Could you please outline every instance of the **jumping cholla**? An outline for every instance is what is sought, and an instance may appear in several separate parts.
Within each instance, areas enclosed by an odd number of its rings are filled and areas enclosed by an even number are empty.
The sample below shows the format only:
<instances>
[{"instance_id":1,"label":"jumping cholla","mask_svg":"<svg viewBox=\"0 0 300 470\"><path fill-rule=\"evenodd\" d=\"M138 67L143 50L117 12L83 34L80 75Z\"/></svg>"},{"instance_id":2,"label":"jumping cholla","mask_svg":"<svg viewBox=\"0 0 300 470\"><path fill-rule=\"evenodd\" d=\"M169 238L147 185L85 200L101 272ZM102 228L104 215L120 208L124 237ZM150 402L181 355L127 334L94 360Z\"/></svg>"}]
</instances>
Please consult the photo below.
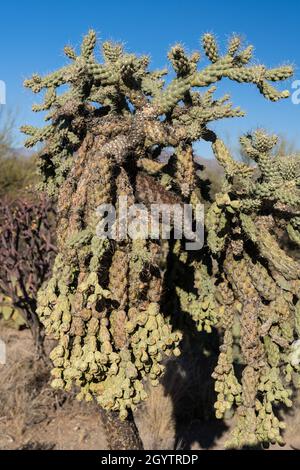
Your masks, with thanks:
<instances>
[{"instance_id":1,"label":"jumping cholla","mask_svg":"<svg viewBox=\"0 0 300 470\"><path fill-rule=\"evenodd\" d=\"M211 121L245 115L239 108L233 108L227 95L220 99L214 99L215 83L226 77L239 83L253 83L268 100L276 101L289 96L288 91L280 92L269 83L290 78L294 70L289 65L269 70L263 65L248 65L252 58L253 46L242 49L240 37L232 37L225 55L220 55L214 35L203 35L203 47L210 64L199 71L200 53L187 54L181 44L173 46L167 55L177 77L165 83L166 70L149 71L149 57L125 53L121 44L102 43L103 64L95 59L96 34L91 30L83 39L80 56L69 46L64 51L72 63L43 78L36 74L24 84L36 93L46 90L44 103L33 107L34 111L49 111L45 119L50 123L40 130L26 125L22 131L29 135L26 145L32 146L41 141L46 143L39 159L44 189L57 200L58 222L58 253L51 278L38 293L38 313L47 333L59 341L50 356L54 364L52 386L68 390L75 384L80 388L79 399L91 400L94 396L104 410L118 411L122 420L148 395L143 387L146 378L155 386L164 370L165 355L179 355L183 312L190 315L195 329L209 333L216 327L224 338L214 376L217 395L216 414L220 419L231 406L236 410L237 422L231 445L240 446L266 442L281 442L280 429L284 426L274 414L273 407L280 403L291 406L291 391L288 387L299 364L300 347L297 341L300 325L299 281L300 265L288 255L280 245L280 234L284 229L294 243L300 244L299 184L300 166L294 157L279 158L271 157L276 138L260 131L241 139L245 151L257 164L250 166L234 161L226 147L207 126ZM131 203L206 203L199 167L194 160L193 142L201 139L211 142L216 158L224 168L226 178L221 191L211 204L205 221L207 236L205 246L198 252L184 250L184 240L121 239L105 240L96 236L97 216L95 210L102 203L117 204L119 196L126 196ZM243 361L241 377L236 375L233 353L233 325L240 325L240 345ZM159 159L164 149L173 149L169 159ZM59 87L68 84L68 89L59 93ZM210 87L202 93L196 89Z\"/></svg>"}]
</instances>

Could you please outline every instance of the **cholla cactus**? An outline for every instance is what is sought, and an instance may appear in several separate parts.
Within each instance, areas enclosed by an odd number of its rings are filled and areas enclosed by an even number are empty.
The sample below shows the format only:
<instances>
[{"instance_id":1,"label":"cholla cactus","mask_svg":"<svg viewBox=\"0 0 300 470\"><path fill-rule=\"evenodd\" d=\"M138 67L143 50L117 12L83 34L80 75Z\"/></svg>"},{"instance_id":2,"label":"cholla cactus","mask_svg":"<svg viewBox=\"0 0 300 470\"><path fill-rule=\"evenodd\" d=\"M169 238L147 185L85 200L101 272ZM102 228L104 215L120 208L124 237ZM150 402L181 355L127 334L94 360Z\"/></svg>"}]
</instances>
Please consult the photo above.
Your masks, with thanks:
<instances>
[{"instance_id":1,"label":"cholla cactus","mask_svg":"<svg viewBox=\"0 0 300 470\"><path fill-rule=\"evenodd\" d=\"M219 307L219 322L225 333L219 361L214 374L218 396L216 407L217 417L223 417L225 412L235 404L237 408L237 425L230 445L238 446L255 444L262 442L283 443L279 431L285 426L274 414L275 407L280 404L291 407L292 381L298 383L299 363L299 321L300 263L285 252L281 242L284 231L288 234L292 242L299 244L298 224L300 196L299 186L300 160L293 156L273 157L272 150L277 142L276 136L271 136L261 129L252 134L241 138L241 143L246 154L257 163L251 167L235 162L223 143L218 139L213 146L216 158L224 167L226 178L222 193L218 194L208 213L207 222L209 248L217 263L216 267L215 298ZM234 374L232 349L235 318L240 328L240 345L244 366L240 384Z\"/></svg>"},{"instance_id":2,"label":"cholla cactus","mask_svg":"<svg viewBox=\"0 0 300 470\"><path fill-rule=\"evenodd\" d=\"M232 313L236 298L226 276L216 285L206 248L206 257L184 252L181 241L174 243L158 240L101 240L96 235L96 207L103 203L117 203L119 196L127 196L130 202L196 203L202 201L201 184L193 154L193 142L201 138L213 142L216 148L221 147L215 136L206 126L217 119L242 116L243 112L228 101L228 96L214 101L215 84L224 77L238 82L253 83L266 98L275 101L288 96L288 92L279 92L269 82L282 80L292 75L292 67L286 67L270 70L263 66L248 66L253 48L241 50L240 40L235 37L231 40L226 55L220 55L214 38L207 34L203 37L203 47L211 64L198 71L199 53L188 55L179 43L167 54L177 76L166 86L163 78L167 70L149 71L149 57L124 53L122 45L105 42L102 46L103 62L99 63L94 56L95 34L92 30L83 40L80 56L70 46L64 49L72 63L44 78L35 75L24 83L36 93L46 89L44 104L34 107L35 111L48 109L48 125L41 130L26 126L22 130L30 136L26 145L31 146L40 141L46 142L40 166L45 188L58 202L58 253L51 280L39 291L38 312L47 332L59 341L51 356L53 363L53 387L69 389L74 382L80 389L79 399L91 400L94 396L105 410L118 411L123 420L145 397L144 380L149 379L155 386L164 369L163 360L165 354L179 354L180 332L174 329L175 319L181 311L189 312L199 328L208 332L220 322L220 315L227 305ZM210 249L213 255L227 249L227 240L220 235L227 224L227 211L233 218L238 202L220 194L210 212L208 224ZM234 381L235 389L231 392L239 401L243 390L235 378L230 358L232 314L229 314L225 348L220 357L226 372L220 366L216 383L229 388ZM225 155L225 159L234 174L245 173L249 182L253 170L239 166ZM179 282L182 266L190 266L193 278L186 287ZM171 146L175 150L166 164L158 158L163 150ZM250 194L245 200L251 214L254 198ZM235 262L235 245L228 251L233 254L227 263ZM60 95L56 89L67 84L70 88ZM245 321L251 322L249 306ZM204 93L196 89L210 86ZM253 318L254 328L258 329L257 319ZM295 222L290 228L297 234Z\"/></svg>"}]
</instances>

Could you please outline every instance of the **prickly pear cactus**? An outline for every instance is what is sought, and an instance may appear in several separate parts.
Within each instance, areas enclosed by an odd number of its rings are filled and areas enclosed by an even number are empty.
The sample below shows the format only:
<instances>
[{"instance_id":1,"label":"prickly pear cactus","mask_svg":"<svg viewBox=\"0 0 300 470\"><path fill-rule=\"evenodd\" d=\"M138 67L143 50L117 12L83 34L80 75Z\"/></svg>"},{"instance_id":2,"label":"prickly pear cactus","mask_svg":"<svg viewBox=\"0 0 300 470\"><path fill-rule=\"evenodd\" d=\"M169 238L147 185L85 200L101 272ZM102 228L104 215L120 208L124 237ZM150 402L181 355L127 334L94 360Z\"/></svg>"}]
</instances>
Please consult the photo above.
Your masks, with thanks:
<instances>
[{"instance_id":1,"label":"prickly pear cactus","mask_svg":"<svg viewBox=\"0 0 300 470\"><path fill-rule=\"evenodd\" d=\"M286 279L281 267L290 270L279 251L271 256L253 217L253 211L258 214L265 202L259 191L269 191L267 200L289 205L287 184L283 183L280 198L270 179L251 181L255 169L236 164L226 153L207 124L218 119L244 116L240 108L233 108L228 98L214 99L215 84L225 77L237 82L254 84L266 98L275 101L288 96L288 91L280 92L270 84L290 77L293 71L289 66L269 70L261 65L251 66L252 46L242 50L240 39L235 36L230 40L226 54L220 55L214 36L207 34L203 37L203 47L210 64L199 71L200 53L188 55L179 43L170 49L168 57L176 75L166 86L164 78L168 70L149 71L149 58L126 53L121 45L108 42L102 44L103 62L97 62L94 51L97 36L91 30L83 41L79 55L70 47L64 48L70 64L44 78L35 75L24 83L36 93L45 90L44 104L35 106L33 111L46 110L48 125L41 130L25 125L22 130L30 136L27 145L46 142L39 162L44 187L58 202L58 253L51 280L39 291L38 312L48 334L59 340L51 355L53 363L53 387L69 389L74 382L80 389L79 398L90 400L94 397L105 410L119 410L122 419L145 397L144 382L147 378L155 385L163 372L164 355L179 354L181 334L178 330L183 312L190 315L193 325L208 332L220 324L226 330L219 364L215 374L219 393L217 407L219 417L228 405L236 402L244 422L254 416L261 424L266 407L272 407L272 397L281 394L276 366L261 365L263 348L280 353L282 346L273 339L284 337L284 344L292 344L291 332L280 332L289 322L276 320L267 327L263 321L265 336L261 340L259 319L282 310L291 320L295 278ZM213 143L217 156L226 168L228 190L217 196L207 217L208 243L201 252L186 252L182 241L120 238L117 230L115 240L99 239L95 232L99 221L95 210L100 204L111 203L118 207L119 196L126 196L130 202L177 204L204 202L203 185L194 159L193 142L201 138ZM242 312L243 329L253 336L257 353L253 352L252 336L243 342L246 364L242 385L236 380L231 359L231 328L235 311ZM272 257L272 261L255 261L248 252L244 257L243 238L259 252ZM264 284L258 270L265 272L265 283L271 286L268 298L263 297ZM287 230L298 238L296 213ZM256 411L255 392L260 386L264 400ZM261 217L259 222L276 245L266 218ZM272 281L269 263L287 288L278 285L279 280ZM168 160L159 158L164 150L171 147L173 151ZM263 424L252 434L264 441ZM232 273L243 270L245 281L239 275L235 286ZM268 300L273 289L286 295ZM237 188L236 198L231 196L230 185ZM68 91L58 93L60 85L68 85ZM263 304L259 315L252 306ZM237 182L241 176L246 189ZM271 415L272 431L276 419ZM282 169L276 172L284 179ZM250 356L258 358L254 365ZM290 167L285 178L294 170ZM270 386L270 394L263 391ZM252 277L247 273L252 266Z\"/></svg>"},{"instance_id":2,"label":"prickly pear cactus","mask_svg":"<svg viewBox=\"0 0 300 470\"><path fill-rule=\"evenodd\" d=\"M4 322L9 325L17 329L19 329L26 326L26 322L25 321L22 317L19 311L13 307L12 302L10 298L4 295L0 294L0 321L2 318Z\"/></svg>"}]
</instances>

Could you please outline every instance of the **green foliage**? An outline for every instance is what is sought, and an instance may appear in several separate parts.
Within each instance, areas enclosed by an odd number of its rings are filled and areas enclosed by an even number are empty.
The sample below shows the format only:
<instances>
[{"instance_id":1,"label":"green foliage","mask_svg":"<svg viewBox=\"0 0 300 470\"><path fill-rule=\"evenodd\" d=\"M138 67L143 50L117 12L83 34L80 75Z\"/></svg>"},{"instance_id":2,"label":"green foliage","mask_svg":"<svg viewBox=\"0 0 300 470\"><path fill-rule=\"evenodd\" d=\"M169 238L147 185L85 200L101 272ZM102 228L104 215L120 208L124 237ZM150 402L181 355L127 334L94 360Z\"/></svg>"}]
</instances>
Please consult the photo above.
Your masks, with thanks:
<instances>
[{"instance_id":1,"label":"green foliage","mask_svg":"<svg viewBox=\"0 0 300 470\"><path fill-rule=\"evenodd\" d=\"M10 298L0 294L0 319L2 318L6 324L8 324L17 329L22 328L20 327L26 326L26 322L25 321L22 317L19 311L13 307L12 302Z\"/></svg>"},{"instance_id":2,"label":"green foliage","mask_svg":"<svg viewBox=\"0 0 300 470\"><path fill-rule=\"evenodd\" d=\"M13 198L25 191L27 187L36 181L36 169L35 171L36 163L33 156L26 158L18 154L16 149L15 151L13 147L12 135L11 137L13 123L10 119L6 118L0 129L0 198L6 196Z\"/></svg>"},{"instance_id":3,"label":"green foliage","mask_svg":"<svg viewBox=\"0 0 300 470\"><path fill-rule=\"evenodd\" d=\"M17 156L12 154L8 156L0 156L0 197L8 196L12 199L27 191L29 187L33 185L37 180L35 173L35 167L36 165L33 157L24 158L26 157Z\"/></svg>"},{"instance_id":4,"label":"green foliage","mask_svg":"<svg viewBox=\"0 0 300 470\"><path fill-rule=\"evenodd\" d=\"M99 63L94 55L95 33L91 30L83 40L80 56L69 46L64 51L72 63L43 78L35 75L24 83L35 93L46 90L44 103L33 110L48 110L47 126L42 129L25 126L23 130L29 137L27 146L45 141L45 148L40 158L40 170L47 192L58 199L58 254L51 279L39 290L38 313L47 333L57 339L58 345L52 352L54 387L70 389L74 382L80 388L79 399L91 400L94 396L105 410L119 411L122 419L145 398L144 380L148 379L155 385L163 372L165 354L178 355L182 330L211 332L217 326L223 333L224 339L215 373L217 399L216 414L220 419L229 408L237 409L237 424L232 445L239 446L268 441L281 442L279 422L272 408L278 403L291 404L288 383L298 368L295 317L299 288L299 266L278 244L275 227L277 222L284 226L294 242L298 237L298 161L294 158L273 158L272 151L277 139L261 131L241 139L245 150L257 167L234 161L225 146L208 127L209 123L222 118L239 117L245 114L238 108L233 108L228 96L214 100L215 84L223 78L255 85L265 98L276 101L289 95L288 91L280 92L270 83L284 80L293 74L292 68L286 66L270 70L261 65L251 65L252 46L242 50L240 39L235 36L230 40L227 52L222 55L214 37L207 33L203 38L203 48L211 64L199 71L200 54L188 55L180 44L173 46L167 55L177 77L165 84L166 70L149 71L149 58L125 53L121 45L105 42L102 46L103 63ZM115 241L99 239L94 232L100 217L95 215L95 208L104 202L118 204L118 196L127 196L129 203L141 202L147 205L156 202L174 204L208 202L203 180L194 159L193 142L202 138L212 143L217 160L224 169L225 181L220 192L215 196L206 218L207 242L200 252L186 252L182 241L116 239ZM243 358L242 378L236 376L233 351L235 317L240 325L240 346ZM175 150L165 164L159 159L160 153L170 147ZM69 89L60 95L57 89L67 84Z\"/></svg>"}]
</instances>

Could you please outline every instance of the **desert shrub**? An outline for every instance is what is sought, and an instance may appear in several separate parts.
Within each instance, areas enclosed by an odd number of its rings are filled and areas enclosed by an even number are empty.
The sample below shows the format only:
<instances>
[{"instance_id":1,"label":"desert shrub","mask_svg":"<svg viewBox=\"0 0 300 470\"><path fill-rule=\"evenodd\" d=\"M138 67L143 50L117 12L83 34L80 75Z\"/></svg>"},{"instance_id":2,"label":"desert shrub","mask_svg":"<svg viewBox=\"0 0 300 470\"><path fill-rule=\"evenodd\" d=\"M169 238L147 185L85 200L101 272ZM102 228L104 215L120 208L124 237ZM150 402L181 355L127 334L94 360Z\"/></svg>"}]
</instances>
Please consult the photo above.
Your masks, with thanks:
<instances>
[{"instance_id":1,"label":"desert shrub","mask_svg":"<svg viewBox=\"0 0 300 470\"><path fill-rule=\"evenodd\" d=\"M0 198L7 197L12 199L20 196L28 190L28 186L32 186L37 180L35 157L34 154L26 156L22 154L21 149L14 149L14 141L12 135L13 133L14 121L11 116L4 116L0 112Z\"/></svg>"},{"instance_id":2,"label":"desert shrub","mask_svg":"<svg viewBox=\"0 0 300 470\"><path fill-rule=\"evenodd\" d=\"M53 228L54 220L54 212L52 204L45 197L31 196L31 200L17 200L11 201L5 198L0 199L0 291L1 295L0 314L7 320L14 320L17 325L25 323L31 329L37 349L40 353L42 345L41 326L36 312L37 304L37 294L38 290L49 276L55 251Z\"/></svg>"},{"instance_id":3,"label":"desert shrub","mask_svg":"<svg viewBox=\"0 0 300 470\"><path fill-rule=\"evenodd\" d=\"M17 155L12 152L5 156L0 155L0 198L7 197L13 199L17 197L21 197L24 193L28 191L28 187L32 187L38 179L35 172L35 162L34 157L26 157L19 155Z\"/></svg>"}]
</instances>

